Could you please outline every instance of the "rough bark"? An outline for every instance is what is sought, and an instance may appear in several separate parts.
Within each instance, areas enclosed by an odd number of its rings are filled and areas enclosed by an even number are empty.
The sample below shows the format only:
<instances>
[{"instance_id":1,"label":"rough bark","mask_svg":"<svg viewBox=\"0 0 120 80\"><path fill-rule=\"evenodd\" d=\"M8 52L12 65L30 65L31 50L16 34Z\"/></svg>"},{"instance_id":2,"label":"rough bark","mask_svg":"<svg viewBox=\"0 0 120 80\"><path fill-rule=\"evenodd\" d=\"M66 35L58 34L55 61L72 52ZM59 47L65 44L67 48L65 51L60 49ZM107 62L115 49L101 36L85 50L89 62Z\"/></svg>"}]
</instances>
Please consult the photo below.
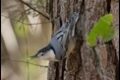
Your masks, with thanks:
<instances>
[{"instance_id":1,"label":"rough bark","mask_svg":"<svg viewBox=\"0 0 120 80\"><path fill-rule=\"evenodd\" d=\"M54 19L53 23L54 25L54 29L53 33L57 30L59 29L63 22L65 22L68 17L70 13L78 11L80 12L80 18L76 26L76 34L75 45L74 49L70 52L69 56L63 60L59 62L50 62L48 76L48 80L116 80L116 66L118 65L119 49L118 51L119 46L118 41L119 37L119 32L117 29L117 34L114 40L103 44L97 44L97 46L93 48L91 48L87 45L85 40L86 38L86 36L91 29L94 23L103 15L107 13L112 12L112 13L114 17L115 15L113 24L118 30L119 26L118 27L119 18L118 20L119 12L118 7L119 3L117 2L120 2L116 0L110 1L112 0L52 0L52 3L49 3L50 7L49 13L50 13L52 20ZM51 13L50 11L51 9Z\"/></svg>"},{"instance_id":2,"label":"rough bark","mask_svg":"<svg viewBox=\"0 0 120 80\"><path fill-rule=\"evenodd\" d=\"M117 58L118 61L116 69L116 80L119 80L119 16L118 18L119 14L119 0L111 0L111 11L113 15L114 19L113 20L113 26L115 27L115 31L116 31L115 37L113 41L114 46L116 50Z\"/></svg>"}]
</instances>

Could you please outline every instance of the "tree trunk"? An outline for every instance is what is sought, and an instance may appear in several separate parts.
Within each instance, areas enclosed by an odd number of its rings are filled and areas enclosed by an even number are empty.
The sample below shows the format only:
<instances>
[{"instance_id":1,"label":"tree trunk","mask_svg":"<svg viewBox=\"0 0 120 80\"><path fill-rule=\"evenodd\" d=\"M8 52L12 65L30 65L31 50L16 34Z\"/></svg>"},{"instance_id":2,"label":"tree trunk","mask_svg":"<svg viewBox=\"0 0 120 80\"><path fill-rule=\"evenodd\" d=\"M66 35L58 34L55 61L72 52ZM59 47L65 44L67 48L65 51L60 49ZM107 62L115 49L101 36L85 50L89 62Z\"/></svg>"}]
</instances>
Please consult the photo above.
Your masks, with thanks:
<instances>
[{"instance_id":1,"label":"tree trunk","mask_svg":"<svg viewBox=\"0 0 120 80\"><path fill-rule=\"evenodd\" d=\"M119 1L117 0L48 0L48 11L51 16L51 20L53 21L53 25L54 29L53 32L54 32L59 29L63 22L65 22L69 15L74 12L80 12L80 18L76 26L76 38L75 45L74 49L70 52L69 56L63 60L59 62L50 62L49 65L48 80L119 80L116 78L117 70L120 69L116 67L119 65L119 46L118 41L119 37L119 29L118 31L119 25L119 17L118 19L119 13ZM90 48L86 43L86 36L91 29L94 24L99 18L107 13L111 13L112 11L113 17L114 19L113 24L115 28L117 33L114 39L113 40L103 44L97 44L97 46L93 48Z\"/></svg>"}]
</instances>

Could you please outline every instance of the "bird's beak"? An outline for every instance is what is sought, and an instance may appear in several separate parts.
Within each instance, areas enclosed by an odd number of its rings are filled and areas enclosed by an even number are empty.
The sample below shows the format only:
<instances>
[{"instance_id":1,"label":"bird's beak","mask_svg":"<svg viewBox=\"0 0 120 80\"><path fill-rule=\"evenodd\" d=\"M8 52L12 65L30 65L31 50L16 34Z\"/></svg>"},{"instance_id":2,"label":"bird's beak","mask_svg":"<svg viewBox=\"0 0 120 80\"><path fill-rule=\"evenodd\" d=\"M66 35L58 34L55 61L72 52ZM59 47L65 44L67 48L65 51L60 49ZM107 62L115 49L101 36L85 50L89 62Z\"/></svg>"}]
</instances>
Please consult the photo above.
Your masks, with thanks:
<instances>
[{"instance_id":1,"label":"bird's beak","mask_svg":"<svg viewBox=\"0 0 120 80\"><path fill-rule=\"evenodd\" d=\"M39 57L38 56L38 51L37 53L29 57L32 59Z\"/></svg>"},{"instance_id":2,"label":"bird's beak","mask_svg":"<svg viewBox=\"0 0 120 80\"><path fill-rule=\"evenodd\" d=\"M37 56L35 55L29 57L32 59L37 58Z\"/></svg>"}]
</instances>

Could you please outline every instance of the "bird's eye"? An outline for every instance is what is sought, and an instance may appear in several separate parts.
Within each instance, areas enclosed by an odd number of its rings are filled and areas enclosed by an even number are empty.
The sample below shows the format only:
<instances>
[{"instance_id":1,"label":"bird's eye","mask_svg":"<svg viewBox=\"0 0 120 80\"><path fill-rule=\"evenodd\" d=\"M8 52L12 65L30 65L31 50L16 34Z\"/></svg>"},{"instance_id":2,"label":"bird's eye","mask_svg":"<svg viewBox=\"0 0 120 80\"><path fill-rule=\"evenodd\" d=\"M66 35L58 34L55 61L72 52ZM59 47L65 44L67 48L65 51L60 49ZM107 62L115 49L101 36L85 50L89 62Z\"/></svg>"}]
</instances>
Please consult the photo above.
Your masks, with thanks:
<instances>
[{"instance_id":1,"label":"bird's eye","mask_svg":"<svg viewBox=\"0 0 120 80\"><path fill-rule=\"evenodd\" d=\"M42 52L41 56L45 55L43 54Z\"/></svg>"}]
</instances>

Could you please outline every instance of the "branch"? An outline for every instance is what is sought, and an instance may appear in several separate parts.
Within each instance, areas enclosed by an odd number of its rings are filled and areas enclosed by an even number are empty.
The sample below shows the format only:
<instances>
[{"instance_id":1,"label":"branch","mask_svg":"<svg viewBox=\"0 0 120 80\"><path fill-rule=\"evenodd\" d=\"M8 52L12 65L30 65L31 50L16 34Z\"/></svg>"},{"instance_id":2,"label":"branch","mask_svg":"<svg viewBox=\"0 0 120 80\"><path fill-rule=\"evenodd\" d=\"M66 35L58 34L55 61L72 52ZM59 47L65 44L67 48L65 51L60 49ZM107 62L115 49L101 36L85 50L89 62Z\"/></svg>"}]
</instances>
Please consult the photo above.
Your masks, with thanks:
<instances>
[{"instance_id":1,"label":"branch","mask_svg":"<svg viewBox=\"0 0 120 80\"><path fill-rule=\"evenodd\" d=\"M17 20L13 18L11 18L13 21L21 23L27 25L36 25L49 23L51 22L45 21L47 22L35 23L28 23L22 22L19 20ZM6 18L7 19L9 19L9 17L4 15L0 15Z\"/></svg>"},{"instance_id":2,"label":"branch","mask_svg":"<svg viewBox=\"0 0 120 80\"><path fill-rule=\"evenodd\" d=\"M17 62L24 63L28 63L32 65L41 67L48 68L48 66L36 64L29 61L19 60L12 59L4 58L1 60L7 60Z\"/></svg>"},{"instance_id":3,"label":"branch","mask_svg":"<svg viewBox=\"0 0 120 80\"><path fill-rule=\"evenodd\" d=\"M37 10L30 5L24 1L23 0L19 0L19 1L28 7L41 15L47 19L50 20L50 18L46 15L45 15L41 12Z\"/></svg>"}]
</instances>

